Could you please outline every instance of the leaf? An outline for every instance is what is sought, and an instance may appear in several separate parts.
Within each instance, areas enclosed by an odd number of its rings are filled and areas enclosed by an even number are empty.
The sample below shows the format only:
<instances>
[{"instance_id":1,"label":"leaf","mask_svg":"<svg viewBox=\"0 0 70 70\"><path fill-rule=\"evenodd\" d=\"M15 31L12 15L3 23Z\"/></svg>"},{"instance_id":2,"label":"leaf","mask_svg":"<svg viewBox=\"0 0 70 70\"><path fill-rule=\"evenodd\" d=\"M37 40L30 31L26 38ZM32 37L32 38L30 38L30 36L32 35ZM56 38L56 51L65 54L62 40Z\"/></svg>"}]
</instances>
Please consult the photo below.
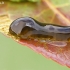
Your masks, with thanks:
<instances>
[{"instance_id":1,"label":"leaf","mask_svg":"<svg viewBox=\"0 0 70 70\"><path fill-rule=\"evenodd\" d=\"M55 14L62 23L64 25L70 26L70 19L69 21L70 17L69 19L70 14L69 16L70 8L70 2L69 4L70 1L68 0L61 0L63 1L55 0L42 0L44 1L46 5L48 5L50 9L54 12L55 12Z\"/></svg>"},{"instance_id":2,"label":"leaf","mask_svg":"<svg viewBox=\"0 0 70 70\"><path fill-rule=\"evenodd\" d=\"M12 21L20 17L23 17L28 16L32 17L41 22L43 22L51 24L56 24L66 26L66 25L68 26L70 25L69 16L69 5L70 7L69 2L69 0L61 0L63 1L57 0L42 0L42 2L38 3L13 3L5 2L5 4L4 5L0 5L0 14L3 14L1 15L0 16L0 32L7 36L8 37L10 37L14 40L21 44L25 45L37 52L42 54L43 55L47 58L48 57L59 63L63 65L65 65L69 67L70 67L70 49L69 45L70 47L70 42L66 42L65 45L65 47L60 47L62 46L57 47L56 45L52 45L57 43L59 42L53 42L47 43L49 42L44 43L39 41L29 40L20 40L20 39L13 36L8 33L9 31L9 27ZM59 44L61 43L57 44L60 45L64 43ZM51 43L53 44L50 44Z\"/></svg>"}]
</instances>

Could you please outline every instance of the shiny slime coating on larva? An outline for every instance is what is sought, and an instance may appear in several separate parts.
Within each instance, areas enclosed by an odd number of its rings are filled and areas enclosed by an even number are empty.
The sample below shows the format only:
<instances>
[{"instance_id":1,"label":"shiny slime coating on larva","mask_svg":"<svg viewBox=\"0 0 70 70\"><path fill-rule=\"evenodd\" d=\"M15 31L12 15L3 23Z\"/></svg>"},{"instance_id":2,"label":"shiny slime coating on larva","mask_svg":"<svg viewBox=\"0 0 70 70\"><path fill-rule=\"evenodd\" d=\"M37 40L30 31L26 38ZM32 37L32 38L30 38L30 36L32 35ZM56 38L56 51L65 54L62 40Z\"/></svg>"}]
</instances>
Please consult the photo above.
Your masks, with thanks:
<instances>
[{"instance_id":1,"label":"shiny slime coating on larva","mask_svg":"<svg viewBox=\"0 0 70 70\"><path fill-rule=\"evenodd\" d=\"M42 23L30 17L21 17L23 18L19 18L13 21L10 26L9 31L9 33L15 36L19 36L21 40L22 39L32 40L30 39L38 40L42 42L45 42L52 45L59 46L63 47L67 45L67 43L66 43L70 38L70 27L68 26L62 26L58 25L48 24Z\"/></svg>"}]
</instances>

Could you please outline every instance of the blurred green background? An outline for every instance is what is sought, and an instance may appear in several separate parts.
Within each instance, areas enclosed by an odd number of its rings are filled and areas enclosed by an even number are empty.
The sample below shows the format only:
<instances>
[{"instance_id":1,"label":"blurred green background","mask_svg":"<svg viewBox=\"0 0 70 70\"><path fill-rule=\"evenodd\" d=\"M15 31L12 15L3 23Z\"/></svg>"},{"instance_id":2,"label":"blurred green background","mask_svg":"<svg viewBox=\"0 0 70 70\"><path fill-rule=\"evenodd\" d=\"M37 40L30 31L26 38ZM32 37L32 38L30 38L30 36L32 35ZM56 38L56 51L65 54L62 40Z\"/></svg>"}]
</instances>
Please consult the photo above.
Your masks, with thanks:
<instances>
[{"instance_id":1,"label":"blurred green background","mask_svg":"<svg viewBox=\"0 0 70 70\"><path fill-rule=\"evenodd\" d=\"M59 64L58 64L55 62L49 59L47 59L43 56L42 55L35 52L29 48L25 46L23 46L19 44L11 39L6 37L2 34L0 32L0 70L70 70L70 68L65 67L67 66L63 66Z\"/></svg>"}]
</instances>

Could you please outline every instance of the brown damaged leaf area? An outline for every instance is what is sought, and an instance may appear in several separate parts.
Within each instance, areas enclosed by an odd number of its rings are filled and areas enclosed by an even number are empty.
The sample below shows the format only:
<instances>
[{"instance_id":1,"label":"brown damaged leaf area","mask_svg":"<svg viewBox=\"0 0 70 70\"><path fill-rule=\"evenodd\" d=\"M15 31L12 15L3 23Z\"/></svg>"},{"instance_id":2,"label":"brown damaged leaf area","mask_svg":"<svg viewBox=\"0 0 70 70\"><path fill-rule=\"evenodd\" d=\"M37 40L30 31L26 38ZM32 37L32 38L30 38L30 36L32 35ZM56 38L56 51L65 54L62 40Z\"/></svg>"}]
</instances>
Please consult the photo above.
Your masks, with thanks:
<instances>
[{"instance_id":1,"label":"brown damaged leaf area","mask_svg":"<svg viewBox=\"0 0 70 70\"><path fill-rule=\"evenodd\" d=\"M57 8L57 9L53 7L53 3L52 5L51 0L50 1L48 0L42 0L42 2L38 4L34 3L35 4L29 3L20 3L22 4L18 3L18 4L6 2L7 3L3 6L0 5L2 8L1 10L2 12L0 12L2 14L3 11L4 12L2 16L1 14L0 16L0 32L7 36L12 38L14 40L23 45L25 45L37 52L43 55L47 58L50 58L55 61L59 63L60 64L64 65L65 67L65 65L69 67L70 67L70 49L69 45L70 47L70 42L67 42L67 45L64 47L60 47L54 46L50 44L41 42L40 41L36 41L32 39L33 40L24 40L26 39L21 40L20 38L15 37L10 34L9 33L9 27L12 21L20 17L23 17L28 16L32 17L41 22L43 22L51 24L66 25L70 26L69 25L69 21L68 18L64 17L63 12L61 14L62 8ZM64 21L64 22L62 21L63 19ZM22 7L23 5L23 9Z\"/></svg>"},{"instance_id":2,"label":"brown damaged leaf area","mask_svg":"<svg viewBox=\"0 0 70 70\"><path fill-rule=\"evenodd\" d=\"M40 41L28 40L20 40L20 43L23 45L27 45L28 47L41 54L48 58L50 58L59 63L63 65L67 65L66 66L70 67L70 46L69 48L70 44L69 42L66 47L60 48L62 47L57 47L50 44L44 43L38 42Z\"/></svg>"}]
</instances>

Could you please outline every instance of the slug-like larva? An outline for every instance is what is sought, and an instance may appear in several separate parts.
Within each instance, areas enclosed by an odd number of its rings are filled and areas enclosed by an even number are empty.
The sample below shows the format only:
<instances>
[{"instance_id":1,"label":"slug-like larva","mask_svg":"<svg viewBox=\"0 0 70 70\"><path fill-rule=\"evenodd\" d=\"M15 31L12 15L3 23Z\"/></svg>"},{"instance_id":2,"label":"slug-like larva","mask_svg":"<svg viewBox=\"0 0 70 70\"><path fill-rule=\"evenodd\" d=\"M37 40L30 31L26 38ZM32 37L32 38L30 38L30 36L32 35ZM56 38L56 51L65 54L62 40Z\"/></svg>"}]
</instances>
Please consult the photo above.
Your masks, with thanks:
<instances>
[{"instance_id":1,"label":"slug-like larva","mask_svg":"<svg viewBox=\"0 0 70 70\"><path fill-rule=\"evenodd\" d=\"M33 39L38 40L36 39L40 40L38 39L43 40L44 38L45 41L49 38L53 40L54 42L54 40L57 41L67 41L70 37L70 27L68 26L61 26L50 24L46 24L39 22L34 19L30 17L21 17L23 18L19 18L12 22L9 29L9 32L14 35L14 34L18 36L23 39ZM54 43L55 45L55 42Z\"/></svg>"}]
</instances>

